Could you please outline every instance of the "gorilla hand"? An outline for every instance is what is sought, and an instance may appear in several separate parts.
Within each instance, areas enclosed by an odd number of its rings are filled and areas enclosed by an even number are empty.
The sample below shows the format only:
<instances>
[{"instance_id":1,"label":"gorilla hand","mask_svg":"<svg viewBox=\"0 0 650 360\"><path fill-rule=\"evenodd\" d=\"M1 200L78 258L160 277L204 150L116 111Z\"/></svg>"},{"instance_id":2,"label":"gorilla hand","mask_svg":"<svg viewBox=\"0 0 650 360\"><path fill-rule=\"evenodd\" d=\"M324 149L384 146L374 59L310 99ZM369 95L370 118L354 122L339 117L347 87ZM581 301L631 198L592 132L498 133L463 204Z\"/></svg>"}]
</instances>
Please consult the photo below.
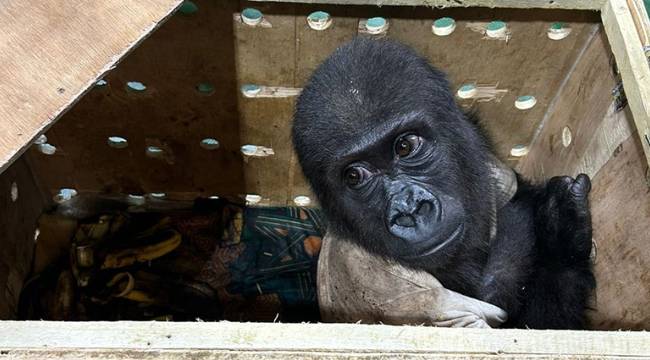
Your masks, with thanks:
<instances>
[{"instance_id":1,"label":"gorilla hand","mask_svg":"<svg viewBox=\"0 0 650 360\"><path fill-rule=\"evenodd\" d=\"M588 195L591 189L591 183L589 177L584 174L580 174L574 179L568 176L554 177L547 182L546 190L542 197L536 216L540 239L540 249L545 256L553 257L562 254L555 260L563 264L570 264L590 257L592 243L591 220L589 206Z\"/></svg>"}]
</instances>

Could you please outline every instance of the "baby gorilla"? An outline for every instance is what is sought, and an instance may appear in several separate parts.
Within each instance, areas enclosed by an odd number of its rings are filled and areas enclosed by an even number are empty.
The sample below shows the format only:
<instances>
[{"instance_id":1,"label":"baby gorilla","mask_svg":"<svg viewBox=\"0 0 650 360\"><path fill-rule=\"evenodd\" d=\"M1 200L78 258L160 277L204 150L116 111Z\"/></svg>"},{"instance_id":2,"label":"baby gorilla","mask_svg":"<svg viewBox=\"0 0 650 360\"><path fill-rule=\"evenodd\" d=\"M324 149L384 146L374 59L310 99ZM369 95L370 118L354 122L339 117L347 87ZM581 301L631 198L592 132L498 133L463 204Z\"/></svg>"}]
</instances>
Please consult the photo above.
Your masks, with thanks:
<instances>
[{"instance_id":1,"label":"baby gorilla","mask_svg":"<svg viewBox=\"0 0 650 360\"><path fill-rule=\"evenodd\" d=\"M577 329L586 327L585 312L595 280L591 270L591 222L588 201L591 180L585 175L553 178L542 186L532 184L517 176L518 188L513 198L494 215L490 201L497 191L489 171L493 156L489 145L475 121L459 109L443 74L409 48L391 41L357 38L336 50L314 73L297 101L292 136L301 166L329 219L330 231L344 238L352 239L371 252L411 267L427 271L440 280L445 287L499 306L510 314L506 326L555 329Z\"/></svg>"}]
</instances>

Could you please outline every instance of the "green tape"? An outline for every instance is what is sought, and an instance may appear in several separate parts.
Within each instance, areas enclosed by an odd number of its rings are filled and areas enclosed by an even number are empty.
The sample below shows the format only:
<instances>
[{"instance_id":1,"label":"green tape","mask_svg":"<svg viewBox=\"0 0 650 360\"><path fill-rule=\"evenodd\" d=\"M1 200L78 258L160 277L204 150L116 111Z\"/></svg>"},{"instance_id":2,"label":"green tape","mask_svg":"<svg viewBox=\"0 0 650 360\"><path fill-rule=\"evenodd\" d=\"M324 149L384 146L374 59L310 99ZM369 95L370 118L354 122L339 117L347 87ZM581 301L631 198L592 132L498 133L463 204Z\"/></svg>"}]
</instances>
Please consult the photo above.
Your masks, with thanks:
<instances>
[{"instance_id":1,"label":"green tape","mask_svg":"<svg viewBox=\"0 0 650 360\"><path fill-rule=\"evenodd\" d=\"M496 31L502 29L506 27L506 23L502 21L496 20L498 21L493 21L488 24L487 26L487 30L494 31Z\"/></svg>"},{"instance_id":2,"label":"green tape","mask_svg":"<svg viewBox=\"0 0 650 360\"><path fill-rule=\"evenodd\" d=\"M445 28L453 26L455 24L455 20L451 18L447 17L443 17L434 21L434 26L437 28Z\"/></svg>"}]
</instances>

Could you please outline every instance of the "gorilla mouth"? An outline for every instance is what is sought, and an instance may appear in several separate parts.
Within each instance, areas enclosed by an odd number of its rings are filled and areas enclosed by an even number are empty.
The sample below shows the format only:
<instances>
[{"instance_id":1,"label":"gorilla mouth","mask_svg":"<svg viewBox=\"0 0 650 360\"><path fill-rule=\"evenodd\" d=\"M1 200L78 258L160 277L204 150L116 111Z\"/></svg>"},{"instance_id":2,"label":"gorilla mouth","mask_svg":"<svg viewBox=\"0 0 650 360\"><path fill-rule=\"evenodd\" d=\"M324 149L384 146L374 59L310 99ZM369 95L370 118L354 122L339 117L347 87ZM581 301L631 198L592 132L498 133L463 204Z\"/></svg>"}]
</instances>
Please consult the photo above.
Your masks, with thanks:
<instances>
[{"instance_id":1,"label":"gorilla mouth","mask_svg":"<svg viewBox=\"0 0 650 360\"><path fill-rule=\"evenodd\" d=\"M461 237L464 231L464 223L460 223L454 231L445 240L441 242L437 241L432 242L432 246L429 248L425 248L418 250L416 255L403 256L404 259L412 259L424 257L431 255L439 251L457 239Z\"/></svg>"}]
</instances>

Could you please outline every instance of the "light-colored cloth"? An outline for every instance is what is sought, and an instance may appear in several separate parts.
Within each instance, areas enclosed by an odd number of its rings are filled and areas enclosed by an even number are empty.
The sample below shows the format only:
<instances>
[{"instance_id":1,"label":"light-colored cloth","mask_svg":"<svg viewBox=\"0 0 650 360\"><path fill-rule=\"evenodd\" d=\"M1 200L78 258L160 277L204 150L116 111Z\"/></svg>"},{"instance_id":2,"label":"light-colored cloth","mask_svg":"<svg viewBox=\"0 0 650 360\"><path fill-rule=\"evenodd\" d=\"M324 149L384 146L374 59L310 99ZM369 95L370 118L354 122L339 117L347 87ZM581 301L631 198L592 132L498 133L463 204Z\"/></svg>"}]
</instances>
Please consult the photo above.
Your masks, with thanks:
<instances>
[{"instance_id":1,"label":"light-colored cloth","mask_svg":"<svg viewBox=\"0 0 650 360\"><path fill-rule=\"evenodd\" d=\"M327 322L353 322L395 324L422 324L449 327L497 327L507 319L506 312L495 306L444 288L436 278L426 272L413 270L371 254L360 247L347 241L326 236L323 241L318 266L318 296L322 319Z\"/></svg>"}]
</instances>

